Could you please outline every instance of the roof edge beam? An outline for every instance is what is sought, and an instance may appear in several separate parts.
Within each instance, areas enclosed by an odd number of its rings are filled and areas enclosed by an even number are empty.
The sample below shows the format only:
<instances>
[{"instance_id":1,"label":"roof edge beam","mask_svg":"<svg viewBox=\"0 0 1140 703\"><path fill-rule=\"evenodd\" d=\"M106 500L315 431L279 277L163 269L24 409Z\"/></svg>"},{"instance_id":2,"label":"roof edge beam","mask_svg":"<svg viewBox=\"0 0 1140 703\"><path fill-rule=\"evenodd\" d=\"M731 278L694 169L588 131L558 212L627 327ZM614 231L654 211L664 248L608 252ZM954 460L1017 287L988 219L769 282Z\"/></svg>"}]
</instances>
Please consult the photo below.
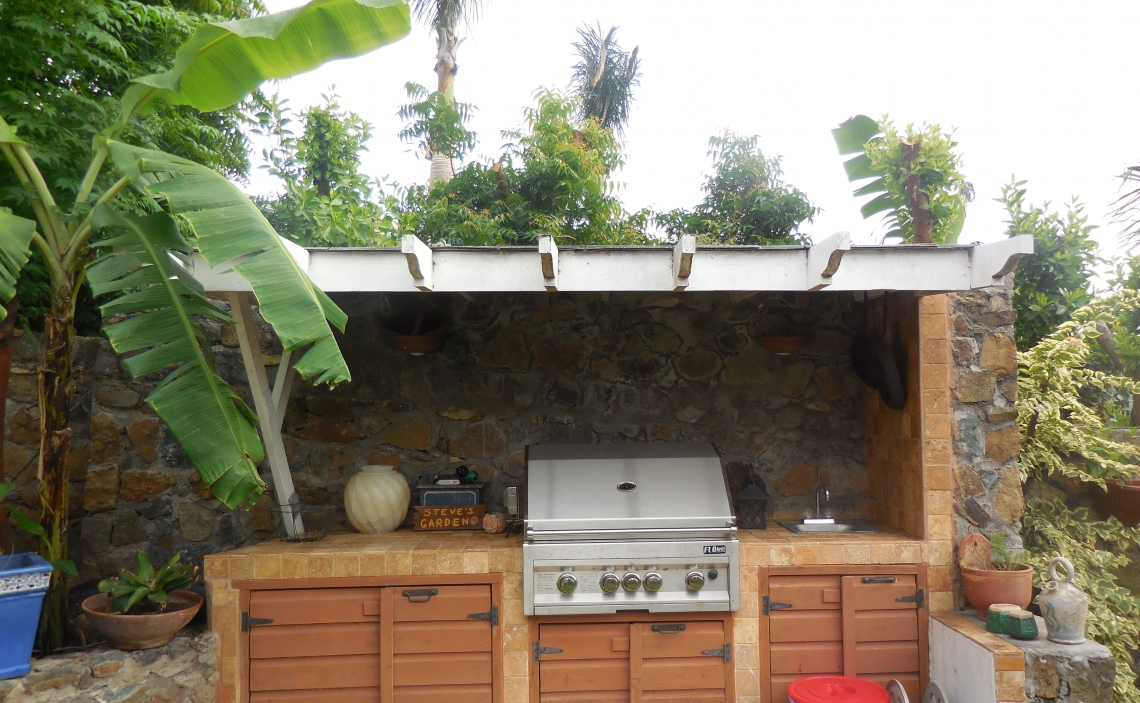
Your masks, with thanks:
<instances>
[{"instance_id":1,"label":"roof edge beam","mask_svg":"<svg viewBox=\"0 0 1140 703\"><path fill-rule=\"evenodd\" d=\"M672 270L674 278L674 291L684 291L688 286L692 268L692 263L696 248L696 235L682 235L673 249L672 258Z\"/></svg>"},{"instance_id":2,"label":"roof edge beam","mask_svg":"<svg viewBox=\"0 0 1140 703\"><path fill-rule=\"evenodd\" d=\"M851 247L851 238L849 232L843 231L835 234L808 248L807 265L807 276L808 290L817 291L831 285L831 279L838 270L844 255Z\"/></svg>"},{"instance_id":3,"label":"roof edge beam","mask_svg":"<svg viewBox=\"0 0 1140 703\"><path fill-rule=\"evenodd\" d=\"M541 263L541 269L544 280L544 286L547 291L554 292L558 290L558 249L552 235L541 235L538 241L538 247Z\"/></svg>"},{"instance_id":4,"label":"roof edge beam","mask_svg":"<svg viewBox=\"0 0 1140 703\"><path fill-rule=\"evenodd\" d=\"M1003 278L1013 271L1020 259L1034 251L1033 235L1018 235L1001 241L975 246L970 252L970 276L972 288L988 287L1000 283Z\"/></svg>"},{"instance_id":5,"label":"roof edge beam","mask_svg":"<svg viewBox=\"0 0 1140 703\"><path fill-rule=\"evenodd\" d=\"M401 250L407 261L409 271L413 279L413 285L421 291L429 292L433 290L433 272L432 249L414 235L403 235L401 242Z\"/></svg>"}]
</instances>

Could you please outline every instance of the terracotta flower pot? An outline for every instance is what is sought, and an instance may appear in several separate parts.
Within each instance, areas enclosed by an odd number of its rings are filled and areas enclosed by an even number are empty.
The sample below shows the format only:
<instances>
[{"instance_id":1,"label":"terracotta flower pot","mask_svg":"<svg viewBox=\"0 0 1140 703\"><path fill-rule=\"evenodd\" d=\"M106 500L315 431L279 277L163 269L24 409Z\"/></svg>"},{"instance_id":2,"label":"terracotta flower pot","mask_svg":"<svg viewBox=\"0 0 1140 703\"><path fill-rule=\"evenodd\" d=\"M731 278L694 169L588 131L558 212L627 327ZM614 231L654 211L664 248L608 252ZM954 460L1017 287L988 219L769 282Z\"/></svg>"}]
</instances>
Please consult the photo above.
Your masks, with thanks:
<instances>
[{"instance_id":1,"label":"terracotta flower pot","mask_svg":"<svg viewBox=\"0 0 1140 703\"><path fill-rule=\"evenodd\" d=\"M1015 571L1003 571L991 569L979 569L960 565L963 588L967 599L976 610L978 619L985 620L990 605L997 603L1011 603L1025 610L1032 600L1032 580L1033 572L1031 567L1025 566Z\"/></svg>"},{"instance_id":2,"label":"terracotta flower pot","mask_svg":"<svg viewBox=\"0 0 1140 703\"><path fill-rule=\"evenodd\" d=\"M1108 482L1107 492L1099 491L1095 492L1101 507L1103 511L1116 518L1127 527L1135 527L1140 524L1140 481L1133 481L1126 484L1114 482Z\"/></svg>"},{"instance_id":3,"label":"terracotta flower pot","mask_svg":"<svg viewBox=\"0 0 1140 703\"><path fill-rule=\"evenodd\" d=\"M109 644L118 649L132 651L162 646L170 642L176 634L192 620L202 605L203 598L194 592L185 590L171 593L168 597L171 609L164 613L132 615L114 614L108 613L109 595L102 592L83 601L82 608L91 627L97 632L107 638Z\"/></svg>"}]
</instances>

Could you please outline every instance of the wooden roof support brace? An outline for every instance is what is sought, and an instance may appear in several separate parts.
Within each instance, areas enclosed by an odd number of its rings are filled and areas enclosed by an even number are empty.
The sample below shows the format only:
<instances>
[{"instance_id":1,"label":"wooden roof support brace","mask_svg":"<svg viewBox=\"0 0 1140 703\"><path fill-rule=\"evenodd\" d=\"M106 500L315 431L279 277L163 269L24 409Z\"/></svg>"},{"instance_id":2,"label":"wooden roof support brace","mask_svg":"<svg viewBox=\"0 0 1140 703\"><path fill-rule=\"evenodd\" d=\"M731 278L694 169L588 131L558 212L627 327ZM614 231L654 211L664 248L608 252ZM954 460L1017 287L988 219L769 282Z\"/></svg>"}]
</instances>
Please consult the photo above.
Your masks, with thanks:
<instances>
[{"instance_id":1,"label":"wooden roof support brace","mask_svg":"<svg viewBox=\"0 0 1140 703\"><path fill-rule=\"evenodd\" d=\"M421 291L429 292L433 290L433 271L432 250L415 235L403 235L401 242L401 249L407 261L408 267L413 279L413 285Z\"/></svg>"},{"instance_id":2,"label":"wooden roof support brace","mask_svg":"<svg viewBox=\"0 0 1140 703\"><path fill-rule=\"evenodd\" d=\"M696 248L696 235L682 235L673 249L672 266L674 291L684 291L688 286L692 267L692 263Z\"/></svg>"},{"instance_id":3,"label":"wooden roof support brace","mask_svg":"<svg viewBox=\"0 0 1140 703\"><path fill-rule=\"evenodd\" d=\"M253 301L251 293L229 292L227 296L235 323L237 335L260 427L263 442L269 462L279 505L285 508L298 502L281 435L281 424L278 418L283 418L283 411L279 413L274 391L270 388L261 353L258 328L250 307ZM286 529L290 535L305 531L300 519L297 515L294 520L284 520ZM285 380L281 381L280 405L283 409L288 400L286 383L293 370L280 369L286 372ZM284 355L281 363L287 363Z\"/></svg>"},{"instance_id":4,"label":"wooden roof support brace","mask_svg":"<svg viewBox=\"0 0 1140 703\"><path fill-rule=\"evenodd\" d=\"M996 242L977 246L971 250L970 273L970 284L973 289L1001 284L1003 278L1011 272L1023 256L1033 253L1034 245L1032 235L1019 235Z\"/></svg>"},{"instance_id":5,"label":"wooden roof support brace","mask_svg":"<svg viewBox=\"0 0 1140 703\"><path fill-rule=\"evenodd\" d=\"M849 232L839 232L813 245L808 250L807 290L817 291L831 285L831 279L838 270L844 254L851 248L851 238Z\"/></svg>"},{"instance_id":6,"label":"wooden roof support brace","mask_svg":"<svg viewBox=\"0 0 1140 703\"><path fill-rule=\"evenodd\" d=\"M551 292L558 291L558 250L553 237L548 235L539 236L538 245L541 262L541 268L544 279L544 287Z\"/></svg>"}]
</instances>

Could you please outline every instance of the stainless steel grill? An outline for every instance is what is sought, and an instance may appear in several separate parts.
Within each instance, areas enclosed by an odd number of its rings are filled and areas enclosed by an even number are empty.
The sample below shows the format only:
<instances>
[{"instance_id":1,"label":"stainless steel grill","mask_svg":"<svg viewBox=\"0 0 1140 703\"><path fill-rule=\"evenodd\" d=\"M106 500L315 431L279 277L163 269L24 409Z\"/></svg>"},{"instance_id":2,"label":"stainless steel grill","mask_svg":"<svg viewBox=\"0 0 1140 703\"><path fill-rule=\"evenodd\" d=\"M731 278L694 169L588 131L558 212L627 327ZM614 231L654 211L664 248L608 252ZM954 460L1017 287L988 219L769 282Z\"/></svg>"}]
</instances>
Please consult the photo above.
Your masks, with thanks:
<instances>
[{"instance_id":1,"label":"stainless steel grill","mask_svg":"<svg viewBox=\"0 0 1140 703\"><path fill-rule=\"evenodd\" d=\"M722 611L739 609L739 543L724 472L713 445L693 442L590 445L533 445L528 448L528 479L526 533L524 545L524 601L527 615L648 612Z\"/></svg>"}]
</instances>

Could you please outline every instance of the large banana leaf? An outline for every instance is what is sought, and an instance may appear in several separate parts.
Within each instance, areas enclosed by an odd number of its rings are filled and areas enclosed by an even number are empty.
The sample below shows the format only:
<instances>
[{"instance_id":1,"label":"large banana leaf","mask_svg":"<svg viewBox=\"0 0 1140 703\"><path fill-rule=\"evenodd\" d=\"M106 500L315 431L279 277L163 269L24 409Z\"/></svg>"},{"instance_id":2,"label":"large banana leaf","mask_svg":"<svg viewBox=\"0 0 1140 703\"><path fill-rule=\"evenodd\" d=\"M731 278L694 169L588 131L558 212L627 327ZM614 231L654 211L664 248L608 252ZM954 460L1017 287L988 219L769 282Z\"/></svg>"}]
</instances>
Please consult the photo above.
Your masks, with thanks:
<instances>
[{"instance_id":1,"label":"large banana leaf","mask_svg":"<svg viewBox=\"0 0 1140 703\"><path fill-rule=\"evenodd\" d=\"M8 208L0 208L0 302L8 303L16 293L15 285L20 273L30 256L30 244L37 225L34 221L14 215ZM7 313L5 308L0 304L0 320L5 319Z\"/></svg>"},{"instance_id":2,"label":"large banana leaf","mask_svg":"<svg viewBox=\"0 0 1140 703\"><path fill-rule=\"evenodd\" d=\"M899 236L897 212L906 207L906 203L897 201L888 193L882 175L872 170L871 162L864 149L868 142L882 137L879 123L865 115L857 115L840 124L838 128L832 130L833 137L841 155L856 154L844 163L844 169L850 182L868 181L855 190L853 196L858 197L879 193L876 197L862 205L860 211L865 219L880 213L887 213L886 220L891 229L884 237L889 238Z\"/></svg>"},{"instance_id":3,"label":"large banana leaf","mask_svg":"<svg viewBox=\"0 0 1140 703\"><path fill-rule=\"evenodd\" d=\"M171 430L206 483L211 484L215 495L232 508L255 501L266 489L256 470L264 456L255 414L217 374L209 343L196 321L201 317L231 322L229 315L205 298L200 286L177 260L187 261L193 247L180 235L176 221L164 212L142 217L117 212L108 205L99 204L93 216L94 227L114 230L115 236L99 243L112 251L89 267L87 273L94 294L120 293L114 300L100 307L107 322L103 328L117 354L139 352L123 360L124 367L135 376L175 367L147 399ZM116 315L128 315L124 319L114 320Z\"/></svg>"},{"instance_id":4,"label":"large banana leaf","mask_svg":"<svg viewBox=\"0 0 1140 703\"><path fill-rule=\"evenodd\" d=\"M235 21L202 24L177 52L174 65L169 71L135 79L135 85L123 97L124 115L132 114L142 102L157 94L172 103L187 104L203 111L213 111L234 105L267 80L283 79L309 71L331 60L359 56L405 37L410 31L410 12L405 0L314 0L300 7L270 15Z\"/></svg>"},{"instance_id":5,"label":"large banana leaf","mask_svg":"<svg viewBox=\"0 0 1140 703\"><path fill-rule=\"evenodd\" d=\"M285 248L280 238L254 204L228 179L208 168L182 158L117 142L109 142L110 153L117 167L152 197L164 203L171 213L183 216L193 228L200 253L210 264L216 266L240 259L232 268L249 282L258 301L261 314L274 329L287 352L313 345L296 364L296 370L305 378L316 378L315 382L333 385L350 380L350 373L334 338L330 323L343 332L348 317L329 298L312 283Z\"/></svg>"},{"instance_id":6,"label":"large banana leaf","mask_svg":"<svg viewBox=\"0 0 1140 703\"><path fill-rule=\"evenodd\" d=\"M0 208L0 303L7 304L16 293L15 285L20 273L30 256L30 248L36 225L34 221L14 215L9 208ZM24 144L23 140L18 137L13 129L0 116L0 143L10 144ZM7 313L4 307L0 304L0 320L5 319Z\"/></svg>"}]
</instances>

